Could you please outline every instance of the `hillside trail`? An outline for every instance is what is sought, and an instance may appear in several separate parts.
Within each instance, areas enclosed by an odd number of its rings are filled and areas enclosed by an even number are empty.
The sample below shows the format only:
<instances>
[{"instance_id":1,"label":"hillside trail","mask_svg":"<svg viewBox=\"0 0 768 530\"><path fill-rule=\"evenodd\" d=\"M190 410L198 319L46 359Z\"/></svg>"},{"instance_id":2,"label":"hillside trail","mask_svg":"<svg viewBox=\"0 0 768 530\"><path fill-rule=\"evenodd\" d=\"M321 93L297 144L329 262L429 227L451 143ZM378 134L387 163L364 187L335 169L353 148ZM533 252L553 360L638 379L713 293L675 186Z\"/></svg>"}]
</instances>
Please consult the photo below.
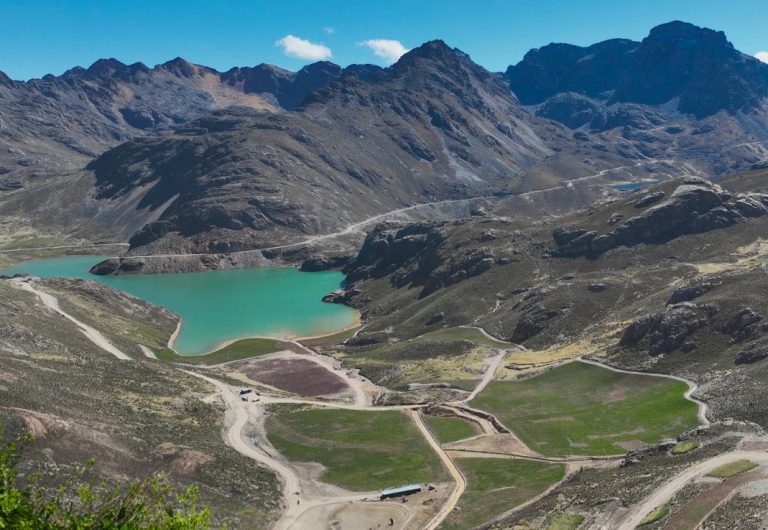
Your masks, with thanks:
<instances>
[{"instance_id":1,"label":"hillside trail","mask_svg":"<svg viewBox=\"0 0 768 530\"><path fill-rule=\"evenodd\" d=\"M694 478L708 473L720 466L741 459L746 459L758 463L768 462L768 452L762 451L751 451L737 450L722 454L690 466L660 487L654 490L651 494L635 505L622 517L619 525L612 527L618 530L634 530L650 512L665 505L679 491Z\"/></svg>"},{"instance_id":2,"label":"hillside trail","mask_svg":"<svg viewBox=\"0 0 768 530\"><path fill-rule=\"evenodd\" d=\"M56 297L36 289L29 279L25 278L20 280L14 280L13 283L23 290L34 293L44 305L44 306L58 314L76 325L80 332L94 344L105 351L113 355L120 360L132 360L131 357L116 347L97 330L77 319L63 310L61 308Z\"/></svg>"}]
</instances>

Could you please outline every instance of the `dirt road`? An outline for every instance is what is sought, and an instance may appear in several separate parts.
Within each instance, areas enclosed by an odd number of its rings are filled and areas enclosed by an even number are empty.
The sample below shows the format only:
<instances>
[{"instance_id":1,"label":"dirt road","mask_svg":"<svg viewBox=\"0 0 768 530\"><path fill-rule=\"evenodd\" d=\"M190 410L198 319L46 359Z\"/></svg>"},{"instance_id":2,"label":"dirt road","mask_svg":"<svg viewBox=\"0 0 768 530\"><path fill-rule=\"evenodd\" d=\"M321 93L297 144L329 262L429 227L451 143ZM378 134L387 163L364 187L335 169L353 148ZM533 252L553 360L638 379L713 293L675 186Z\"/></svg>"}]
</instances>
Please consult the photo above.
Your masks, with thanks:
<instances>
[{"instance_id":1,"label":"dirt road","mask_svg":"<svg viewBox=\"0 0 768 530\"><path fill-rule=\"evenodd\" d=\"M186 370L181 371L204 380L214 386L220 394L227 408L234 414L235 420L226 430L225 437L227 444L242 454L259 462L275 471L281 477L283 494L286 504L286 509L281 518L276 524L274 528L289 528L291 523L303 510L296 509L301 505L292 502L295 498L298 502L296 492L300 492L300 481L298 475L291 467L246 443L242 436L242 431L248 421L249 415L245 404L232 390L229 385L207 376Z\"/></svg>"},{"instance_id":2,"label":"dirt road","mask_svg":"<svg viewBox=\"0 0 768 530\"><path fill-rule=\"evenodd\" d=\"M439 456L452 477L455 484L451 494L431 520L423 527L423 530L436 530L457 506L461 496L466 488L466 482L464 476L454 462L443 449L441 445L435 438L424 422L420 411L414 409L411 413L412 418L424 437L433 449Z\"/></svg>"},{"instance_id":3,"label":"dirt road","mask_svg":"<svg viewBox=\"0 0 768 530\"><path fill-rule=\"evenodd\" d=\"M503 361L507 354L507 350L502 350L494 357L492 359L486 368L483 377L470 394L466 397L465 402L468 402L474 399L492 380L499 366Z\"/></svg>"},{"instance_id":4,"label":"dirt road","mask_svg":"<svg viewBox=\"0 0 768 530\"><path fill-rule=\"evenodd\" d=\"M60 308L58 301L53 295L35 289L30 281L25 279L12 282L20 288L36 295L46 307L75 324L82 333L95 345L113 355L120 360L131 360L132 358L116 347L103 336L99 331L88 325L80 321Z\"/></svg>"},{"instance_id":5,"label":"dirt road","mask_svg":"<svg viewBox=\"0 0 768 530\"><path fill-rule=\"evenodd\" d=\"M634 530L639 524L651 511L664 505L680 490L688 483L696 477L706 474L720 466L739 459L747 459L757 463L768 462L768 452L760 451L734 451L719 455L710 459L691 466L657 489L653 493L631 508L622 518L616 530Z\"/></svg>"}]
</instances>

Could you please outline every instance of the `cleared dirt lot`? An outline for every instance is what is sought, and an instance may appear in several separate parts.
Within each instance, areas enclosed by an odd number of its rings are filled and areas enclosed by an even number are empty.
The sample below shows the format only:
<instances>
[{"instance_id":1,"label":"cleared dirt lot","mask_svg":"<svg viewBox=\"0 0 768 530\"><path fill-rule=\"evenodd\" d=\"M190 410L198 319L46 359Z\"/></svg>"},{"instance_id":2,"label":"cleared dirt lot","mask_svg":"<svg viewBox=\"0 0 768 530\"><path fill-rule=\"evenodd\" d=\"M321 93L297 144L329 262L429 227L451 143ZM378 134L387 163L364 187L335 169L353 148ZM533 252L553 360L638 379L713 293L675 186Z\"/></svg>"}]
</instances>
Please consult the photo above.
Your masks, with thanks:
<instances>
[{"instance_id":1,"label":"cleared dirt lot","mask_svg":"<svg viewBox=\"0 0 768 530\"><path fill-rule=\"evenodd\" d=\"M343 378L313 360L294 355L256 359L237 364L235 368L246 375L249 379L289 392L305 396L336 396L342 394L348 394L353 391Z\"/></svg>"}]
</instances>

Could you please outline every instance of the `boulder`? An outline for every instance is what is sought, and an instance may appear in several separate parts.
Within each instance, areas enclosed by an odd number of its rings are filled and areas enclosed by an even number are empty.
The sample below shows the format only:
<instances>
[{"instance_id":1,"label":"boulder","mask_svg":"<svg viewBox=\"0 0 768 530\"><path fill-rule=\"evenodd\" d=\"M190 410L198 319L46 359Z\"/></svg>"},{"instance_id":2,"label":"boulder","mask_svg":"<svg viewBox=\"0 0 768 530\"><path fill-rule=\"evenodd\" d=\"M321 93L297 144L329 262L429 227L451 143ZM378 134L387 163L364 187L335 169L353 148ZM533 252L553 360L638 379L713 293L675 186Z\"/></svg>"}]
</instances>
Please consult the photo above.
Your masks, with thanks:
<instances>
[{"instance_id":1,"label":"boulder","mask_svg":"<svg viewBox=\"0 0 768 530\"><path fill-rule=\"evenodd\" d=\"M693 300L705 294L714 288L715 286L712 282L702 281L681 287L674 291L668 300L667 305L670 305Z\"/></svg>"},{"instance_id":2,"label":"boulder","mask_svg":"<svg viewBox=\"0 0 768 530\"><path fill-rule=\"evenodd\" d=\"M744 348L738 355L735 360L735 364L739 365L744 364L751 364L762 360L768 357L768 343L764 342L753 342Z\"/></svg>"}]
</instances>

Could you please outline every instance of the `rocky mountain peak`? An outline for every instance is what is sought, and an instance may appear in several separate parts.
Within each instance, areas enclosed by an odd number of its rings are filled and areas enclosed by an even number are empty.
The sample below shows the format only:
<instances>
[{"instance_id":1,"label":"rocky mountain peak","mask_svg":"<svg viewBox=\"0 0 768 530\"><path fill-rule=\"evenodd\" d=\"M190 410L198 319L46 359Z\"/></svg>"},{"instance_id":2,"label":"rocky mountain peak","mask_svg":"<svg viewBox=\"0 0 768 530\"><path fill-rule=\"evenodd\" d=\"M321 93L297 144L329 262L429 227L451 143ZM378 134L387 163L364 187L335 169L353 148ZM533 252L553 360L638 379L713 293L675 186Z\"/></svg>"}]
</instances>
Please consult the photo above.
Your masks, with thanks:
<instances>
[{"instance_id":1,"label":"rocky mountain peak","mask_svg":"<svg viewBox=\"0 0 768 530\"><path fill-rule=\"evenodd\" d=\"M700 44L708 42L718 46L733 48L733 45L728 41L724 32L712 30L708 28L703 28L687 22L677 20L662 24L651 29L648 36L643 41L644 46L651 43L664 43L676 45L689 46L695 43Z\"/></svg>"},{"instance_id":2,"label":"rocky mountain peak","mask_svg":"<svg viewBox=\"0 0 768 530\"><path fill-rule=\"evenodd\" d=\"M202 74L203 67L191 63L180 57L177 57L156 67L157 69L166 71L180 77L190 79L194 77L199 76Z\"/></svg>"},{"instance_id":3,"label":"rocky mountain peak","mask_svg":"<svg viewBox=\"0 0 768 530\"><path fill-rule=\"evenodd\" d=\"M11 78L7 76L4 72L0 71L0 86L12 86L14 82Z\"/></svg>"},{"instance_id":4,"label":"rocky mountain peak","mask_svg":"<svg viewBox=\"0 0 768 530\"><path fill-rule=\"evenodd\" d=\"M469 56L457 48L452 48L439 38L425 43L409 51L400 58L392 67L393 70L402 70L420 64L425 60L447 65L459 62L469 62Z\"/></svg>"},{"instance_id":5,"label":"rocky mountain peak","mask_svg":"<svg viewBox=\"0 0 768 530\"><path fill-rule=\"evenodd\" d=\"M86 72L92 76L101 77L108 77L124 71L127 69L127 65L116 59L112 58L106 59L99 59L86 69Z\"/></svg>"},{"instance_id":6,"label":"rocky mountain peak","mask_svg":"<svg viewBox=\"0 0 768 530\"><path fill-rule=\"evenodd\" d=\"M674 104L677 110L700 119L724 111L732 114L753 109L768 93L768 66L734 49L724 33L678 21L654 27L641 43L620 39L616 39L585 47L562 44L552 44L529 52L519 64L508 67L505 75L511 88L524 104L539 104L554 96L569 92L594 99L608 105L627 103L651 105ZM571 119L572 112L557 112Z\"/></svg>"}]
</instances>

